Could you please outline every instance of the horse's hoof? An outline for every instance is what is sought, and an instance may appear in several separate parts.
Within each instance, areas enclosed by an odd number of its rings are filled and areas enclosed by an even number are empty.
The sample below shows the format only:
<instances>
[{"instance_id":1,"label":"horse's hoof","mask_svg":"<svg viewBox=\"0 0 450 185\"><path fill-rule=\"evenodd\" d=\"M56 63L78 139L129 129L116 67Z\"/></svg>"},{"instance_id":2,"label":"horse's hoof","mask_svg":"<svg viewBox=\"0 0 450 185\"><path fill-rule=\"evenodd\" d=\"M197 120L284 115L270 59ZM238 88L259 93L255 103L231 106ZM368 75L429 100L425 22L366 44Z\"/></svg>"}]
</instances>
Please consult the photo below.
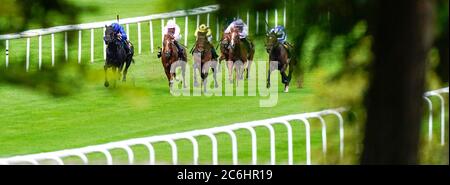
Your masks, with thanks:
<instances>
[{"instance_id":1,"label":"horse's hoof","mask_svg":"<svg viewBox=\"0 0 450 185\"><path fill-rule=\"evenodd\" d=\"M123 79L122 82L126 82L126 79Z\"/></svg>"},{"instance_id":2,"label":"horse's hoof","mask_svg":"<svg viewBox=\"0 0 450 185\"><path fill-rule=\"evenodd\" d=\"M289 86L286 86L284 90L285 93L288 93L289 91Z\"/></svg>"},{"instance_id":3,"label":"horse's hoof","mask_svg":"<svg viewBox=\"0 0 450 185\"><path fill-rule=\"evenodd\" d=\"M267 84L266 88L267 86L267 89L269 89L271 85L269 84Z\"/></svg>"},{"instance_id":4,"label":"horse's hoof","mask_svg":"<svg viewBox=\"0 0 450 185\"><path fill-rule=\"evenodd\" d=\"M109 87L109 82L105 82L104 85L105 87Z\"/></svg>"},{"instance_id":5,"label":"horse's hoof","mask_svg":"<svg viewBox=\"0 0 450 185\"><path fill-rule=\"evenodd\" d=\"M214 86L216 88L218 88L219 86L216 82Z\"/></svg>"}]
</instances>

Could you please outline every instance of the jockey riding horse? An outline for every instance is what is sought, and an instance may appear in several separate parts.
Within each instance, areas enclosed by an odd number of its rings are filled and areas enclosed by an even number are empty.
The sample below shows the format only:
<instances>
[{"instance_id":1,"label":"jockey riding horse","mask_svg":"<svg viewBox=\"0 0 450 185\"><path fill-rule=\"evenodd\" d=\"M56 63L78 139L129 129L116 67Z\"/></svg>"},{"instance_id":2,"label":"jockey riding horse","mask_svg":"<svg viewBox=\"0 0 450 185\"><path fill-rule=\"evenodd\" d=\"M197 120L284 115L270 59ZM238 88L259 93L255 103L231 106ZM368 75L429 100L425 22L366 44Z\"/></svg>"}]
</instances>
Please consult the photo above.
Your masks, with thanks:
<instances>
[{"instance_id":1,"label":"jockey riding horse","mask_svg":"<svg viewBox=\"0 0 450 185\"><path fill-rule=\"evenodd\" d=\"M179 59L183 61L187 61L187 57L184 50L184 47L179 44L181 43L179 43L181 39L180 28L173 20L169 20L163 30L163 35L169 35L173 40L176 47L177 47ZM158 53L158 58L160 58L162 54L161 53L161 48Z\"/></svg>"}]
</instances>

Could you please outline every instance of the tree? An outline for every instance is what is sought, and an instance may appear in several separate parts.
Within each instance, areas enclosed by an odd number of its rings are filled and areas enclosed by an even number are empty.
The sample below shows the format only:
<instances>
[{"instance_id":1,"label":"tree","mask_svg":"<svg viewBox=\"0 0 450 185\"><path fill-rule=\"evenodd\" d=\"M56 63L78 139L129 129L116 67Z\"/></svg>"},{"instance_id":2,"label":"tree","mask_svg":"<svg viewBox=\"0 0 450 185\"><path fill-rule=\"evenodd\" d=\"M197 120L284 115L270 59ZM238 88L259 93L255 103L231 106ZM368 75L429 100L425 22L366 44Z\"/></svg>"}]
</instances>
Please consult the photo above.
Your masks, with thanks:
<instances>
[{"instance_id":1,"label":"tree","mask_svg":"<svg viewBox=\"0 0 450 185\"><path fill-rule=\"evenodd\" d=\"M78 14L85 10L83 8L76 6L64 0L5 0L0 7L0 34L19 32L34 28L44 28L52 26L56 24L72 24L77 23ZM31 89L48 93L55 96L65 96L79 89L86 74L85 66L79 65L74 65L69 63L63 62L58 63L55 67L44 66L40 71L32 71L25 73L23 69L25 61L18 61L19 65L12 65L7 68L1 66L0 73L0 83L26 87ZM69 32L69 44L72 44L73 33ZM66 60L62 57L55 60ZM0 46L4 47L4 42L1 42Z\"/></svg>"},{"instance_id":2,"label":"tree","mask_svg":"<svg viewBox=\"0 0 450 185\"><path fill-rule=\"evenodd\" d=\"M318 41L309 60L313 60L311 67L320 66L318 57L329 49L333 47L333 40L340 36L351 35L353 28L360 22L366 22L369 29L356 37L347 36L344 42L343 61L344 66L333 79L339 80L342 76L350 75L356 71L369 69L369 85L363 106L367 114L364 135L364 147L361 159L361 164L416 164L418 160L418 151L420 127L422 115L422 98L425 87L425 67L428 53L436 39L433 30L437 27L434 23L434 14L445 12L438 24L444 28L435 44L439 49L441 57L440 67L437 69L444 81L448 81L448 1L438 1L447 5L447 11L436 9L434 0L354 0L348 1L334 0L312 1L306 0L304 1L287 1L289 13L289 34L296 46L296 53L301 61L305 61L302 53L305 48L302 47L309 37L308 33L313 29L321 34L322 40ZM373 57L369 66L353 64L349 59L354 48L365 38L370 38ZM265 1L254 2L248 1L238 1L241 5L247 8L255 7L259 9L273 8L282 4ZM224 9L223 15L235 15L230 5L239 4L235 1L218 1ZM299 71L303 70L306 65L302 64ZM353 107L361 107L359 104Z\"/></svg>"},{"instance_id":3,"label":"tree","mask_svg":"<svg viewBox=\"0 0 450 185\"><path fill-rule=\"evenodd\" d=\"M364 149L361 160L361 164L416 164L418 157L419 134L422 114L422 107L425 79L425 62L427 54L433 41L432 35L433 5L432 1L426 0L415 0L393 1L387 0L383 1L377 1L373 18L370 24L374 32L374 49L375 57L372 67L370 85L366 98L367 116L364 144Z\"/></svg>"}]
</instances>

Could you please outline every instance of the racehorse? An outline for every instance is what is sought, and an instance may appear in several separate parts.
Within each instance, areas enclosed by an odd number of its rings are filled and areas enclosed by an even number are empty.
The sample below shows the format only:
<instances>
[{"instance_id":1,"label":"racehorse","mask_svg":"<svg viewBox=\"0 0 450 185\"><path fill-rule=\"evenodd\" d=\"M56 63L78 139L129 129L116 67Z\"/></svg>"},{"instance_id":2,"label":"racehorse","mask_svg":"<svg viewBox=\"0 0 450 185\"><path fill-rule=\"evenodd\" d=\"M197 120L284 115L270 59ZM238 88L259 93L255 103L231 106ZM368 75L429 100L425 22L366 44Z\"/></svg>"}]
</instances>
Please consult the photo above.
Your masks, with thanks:
<instances>
[{"instance_id":1,"label":"racehorse","mask_svg":"<svg viewBox=\"0 0 450 185\"><path fill-rule=\"evenodd\" d=\"M163 42L162 57L161 56L163 68L164 66L165 73L169 82L169 87L171 91L174 81L176 77L176 69L179 65L182 69L183 87L186 87L185 78L185 68L187 61L182 61L178 59L180 59L179 52L174 42L173 36L167 34L165 35L164 36ZM184 54L186 57L186 49L184 49Z\"/></svg>"},{"instance_id":2,"label":"racehorse","mask_svg":"<svg viewBox=\"0 0 450 185\"><path fill-rule=\"evenodd\" d=\"M291 80L292 74L296 64L296 60L293 54L291 57L288 50L286 47L279 43L275 34L276 33L268 33L266 36L265 44L266 50L269 55L269 61L271 62L270 67L268 72L267 87L268 88L270 88L270 76L272 71L276 68L279 70L282 77L282 83L285 85L284 92L288 92L289 90L289 84ZM289 68L288 76L286 73L287 68Z\"/></svg>"},{"instance_id":3,"label":"racehorse","mask_svg":"<svg viewBox=\"0 0 450 185\"><path fill-rule=\"evenodd\" d=\"M221 55L219 59L219 64L222 60L229 61L229 46L231 38L231 33L224 33L220 43L220 49Z\"/></svg>"},{"instance_id":4,"label":"racehorse","mask_svg":"<svg viewBox=\"0 0 450 185\"><path fill-rule=\"evenodd\" d=\"M123 71L122 81L125 82L128 69L132 61L134 63L133 57L134 53L134 48L131 44L130 49L130 54L127 54L122 41L117 35L117 33L113 30L112 26L105 26L105 34L104 41L107 46L106 53L106 58L104 66L105 75L105 79L104 86L109 88L109 83L107 73L108 68L112 68L114 74L120 79L120 73ZM124 64L126 69L123 70ZM115 84L115 77L114 79L114 86ZM117 69L117 74L116 72Z\"/></svg>"},{"instance_id":5,"label":"racehorse","mask_svg":"<svg viewBox=\"0 0 450 185\"><path fill-rule=\"evenodd\" d=\"M212 53L212 46L207 39L206 33L200 33L199 31L196 43L192 53L194 56L194 86L197 87L198 85L196 71L197 68L200 71L202 80L202 85L204 88L204 92L206 92L207 76L208 78L209 69L211 68L212 70L216 89L218 87L218 83L216 77L218 70L218 64L217 59L214 59Z\"/></svg>"},{"instance_id":6,"label":"racehorse","mask_svg":"<svg viewBox=\"0 0 450 185\"><path fill-rule=\"evenodd\" d=\"M246 46L240 39L239 35L239 31L236 29L231 29L231 32L228 34L224 34L223 39L221 43L221 60L226 60L229 73L229 79L231 84L233 81L232 74L232 70L235 65L236 73L236 78L238 82L238 79L243 80L243 75L245 69L246 71L246 76L248 80L250 68L252 63L255 51L254 48L254 44L250 41L250 46Z\"/></svg>"}]
</instances>

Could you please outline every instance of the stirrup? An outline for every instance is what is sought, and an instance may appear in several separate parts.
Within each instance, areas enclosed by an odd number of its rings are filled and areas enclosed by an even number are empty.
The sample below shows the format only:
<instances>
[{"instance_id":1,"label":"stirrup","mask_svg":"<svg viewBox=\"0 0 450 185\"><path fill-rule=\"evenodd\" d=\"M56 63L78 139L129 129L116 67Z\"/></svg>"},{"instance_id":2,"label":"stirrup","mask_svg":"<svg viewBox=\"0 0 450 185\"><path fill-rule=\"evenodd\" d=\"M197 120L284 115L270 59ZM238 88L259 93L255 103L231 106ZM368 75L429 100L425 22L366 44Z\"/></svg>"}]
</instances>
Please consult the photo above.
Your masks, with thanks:
<instances>
[{"instance_id":1,"label":"stirrup","mask_svg":"<svg viewBox=\"0 0 450 185\"><path fill-rule=\"evenodd\" d=\"M161 50L160 52L159 50L157 56L159 58L161 58L162 54Z\"/></svg>"}]
</instances>

